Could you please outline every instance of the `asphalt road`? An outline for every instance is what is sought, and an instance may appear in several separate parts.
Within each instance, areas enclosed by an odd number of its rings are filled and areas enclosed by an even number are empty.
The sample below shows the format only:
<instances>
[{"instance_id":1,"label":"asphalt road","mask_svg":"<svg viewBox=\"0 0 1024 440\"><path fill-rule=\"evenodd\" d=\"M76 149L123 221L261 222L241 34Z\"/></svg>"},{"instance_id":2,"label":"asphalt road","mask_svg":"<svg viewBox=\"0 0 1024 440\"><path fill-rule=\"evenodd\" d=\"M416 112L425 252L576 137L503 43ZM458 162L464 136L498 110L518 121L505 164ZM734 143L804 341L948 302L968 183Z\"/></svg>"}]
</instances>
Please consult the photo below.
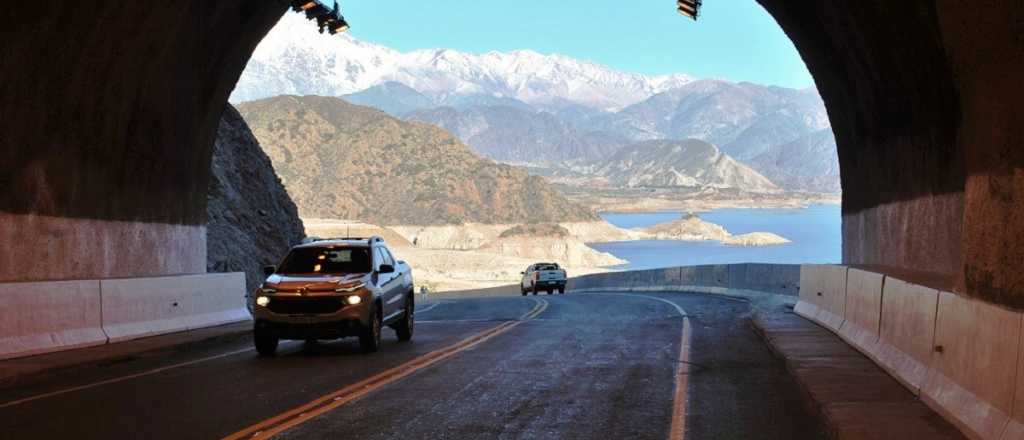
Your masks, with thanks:
<instances>
[{"instance_id":1,"label":"asphalt road","mask_svg":"<svg viewBox=\"0 0 1024 440\"><path fill-rule=\"evenodd\" d=\"M247 335L224 337L174 350L160 350L50 374L23 378L0 389L0 438L112 438L183 439L237 438L484 439L542 438L547 439L797 439L822 437L820 423L805 407L795 383L748 324L749 304L720 297L692 294L653 293L649 294L573 294L549 296L443 299L419 306L415 338L409 343L399 343L390 332L380 353L361 355L354 339L308 345L301 342L284 343L275 358L256 358Z\"/></svg>"}]
</instances>

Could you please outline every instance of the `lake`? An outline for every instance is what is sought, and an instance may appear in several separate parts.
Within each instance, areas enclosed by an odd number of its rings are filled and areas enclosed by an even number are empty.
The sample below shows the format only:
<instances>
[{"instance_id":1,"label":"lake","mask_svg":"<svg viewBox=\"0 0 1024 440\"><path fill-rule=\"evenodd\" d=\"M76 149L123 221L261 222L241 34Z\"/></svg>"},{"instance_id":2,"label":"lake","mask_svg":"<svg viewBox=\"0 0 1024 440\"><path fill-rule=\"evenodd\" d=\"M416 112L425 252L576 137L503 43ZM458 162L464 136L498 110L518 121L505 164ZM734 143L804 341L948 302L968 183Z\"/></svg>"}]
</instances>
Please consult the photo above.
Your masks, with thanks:
<instances>
[{"instance_id":1,"label":"lake","mask_svg":"<svg viewBox=\"0 0 1024 440\"><path fill-rule=\"evenodd\" d=\"M775 263L841 263L841 206L834 204L819 204L803 209L721 209L700 214L701 219L724 226L730 233L737 235L752 232L772 232L792 241L788 244L758 247L726 246L714 241L692 242L669 240L645 240L590 244L595 249L612 254L630 262L616 269L641 269L708 264L743 263L752 262ZM610 223L623 228L641 228L679 219L683 212L651 212L647 213L601 213L602 217Z\"/></svg>"}]
</instances>

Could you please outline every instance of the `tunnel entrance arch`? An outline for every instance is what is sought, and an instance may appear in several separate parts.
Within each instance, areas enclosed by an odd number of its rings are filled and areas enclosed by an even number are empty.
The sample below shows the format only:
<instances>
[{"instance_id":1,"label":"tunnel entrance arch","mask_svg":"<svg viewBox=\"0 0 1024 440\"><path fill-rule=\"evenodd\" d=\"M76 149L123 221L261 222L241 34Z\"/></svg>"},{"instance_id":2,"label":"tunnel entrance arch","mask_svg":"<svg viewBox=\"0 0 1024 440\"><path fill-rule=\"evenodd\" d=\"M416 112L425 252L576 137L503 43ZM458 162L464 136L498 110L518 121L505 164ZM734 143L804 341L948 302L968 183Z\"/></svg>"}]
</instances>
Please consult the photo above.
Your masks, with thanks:
<instances>
[{"instance_id":1,"label":"tunnel entrance arch","mask_svg":"<svg viewBox=\"0 0 1024 440\"><path fill-rule=\"evenodd\" d=\"M10 245L0 256L0 282L203 272L203 210L211 147L220 113L252 50L289 6L283 2L188 2L183 6L102 1L40 15L30 4L14 4L2 19L4 79L0 84L5 120L0 174L10 191L0 207L3 219L0 235ZM843 211L844 263L910 271L939 280L958 292L1015 308L1024 307L1024 240L1020 198L1024 189L1022 116L1012 108L1024 98L1024 87L1010 74L1024 67L1020 25L1024 7L1012 2L969 10L950 2L797 2L758 0L792 39L813 75L828 110L838 142L844 193Z\"/></svg>"}]
</instances>

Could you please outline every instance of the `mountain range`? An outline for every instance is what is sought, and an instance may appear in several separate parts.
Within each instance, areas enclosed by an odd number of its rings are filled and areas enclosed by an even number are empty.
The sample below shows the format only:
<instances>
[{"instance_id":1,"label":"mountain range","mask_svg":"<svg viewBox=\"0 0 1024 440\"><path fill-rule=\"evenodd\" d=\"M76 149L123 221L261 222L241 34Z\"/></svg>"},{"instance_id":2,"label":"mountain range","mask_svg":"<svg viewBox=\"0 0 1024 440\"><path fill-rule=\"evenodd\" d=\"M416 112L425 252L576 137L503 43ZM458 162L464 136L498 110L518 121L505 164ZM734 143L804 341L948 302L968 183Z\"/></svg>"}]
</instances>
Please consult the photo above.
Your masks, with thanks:
<instances>
[{"instance_id":1,"label":"mountain range","mask_svg":"<svg viewBox=\"0 0 1024 440\"><path fill-rule=\"evenodd\" d=\"M480 157L452 135L433 125L396 119L379 110L350 104L338 98L311 96L282 96L239 104L238 108L266 153L303 217L359 220L381 225L424 225L478 223L499 224L598 220L597 216L587 208L566 199L543 178L531 175L519 168Z\"/></svg>"},{"instance_id":2,"label":"mountain range","mask_svg":"<svg viewBox=\"0 0 1024 440\"><path fill-rule=\"evenodd\" d=\"M431 98L443 100L450 95L484 95L513 98L534 105L557 108L572 102L603 109L618 109L641 101L655 94L691 82L692 78L686 75L653 76L622 72L599 64L555 54L547 55L528 50L471 54L448 49L418 50L404 53L382 46L360 41L348 35L321 34L299 14L286 14L255 50L231 98L234 103L285 94L339 96L358 92L389 81L402 83Z\"/></svg>"},{"instance_id":3,"label":"mountain range","mask_svg":"<svg viewBox=\"0 0 1024 440\"><path fill-rule=\"evenodd\" d=\"M686 75L652 76L622 72L605 66L560 55L543 55L529 50L472 54L446 49L401 52L345 36L322 35L299 15L288 13L259 45L232 96L233 103L283 94L339 96L352 103L373 107L399 118L433 124L448 130L479 154L503 162L542 168L577 167L613 157L619 150L644 141L697 139L717 146L719 150L756 170L787 191L838 192L839 174L835 144L823 102L814 88L801 90L713 79L696 80Z\"/></svg>"}]
</instances>

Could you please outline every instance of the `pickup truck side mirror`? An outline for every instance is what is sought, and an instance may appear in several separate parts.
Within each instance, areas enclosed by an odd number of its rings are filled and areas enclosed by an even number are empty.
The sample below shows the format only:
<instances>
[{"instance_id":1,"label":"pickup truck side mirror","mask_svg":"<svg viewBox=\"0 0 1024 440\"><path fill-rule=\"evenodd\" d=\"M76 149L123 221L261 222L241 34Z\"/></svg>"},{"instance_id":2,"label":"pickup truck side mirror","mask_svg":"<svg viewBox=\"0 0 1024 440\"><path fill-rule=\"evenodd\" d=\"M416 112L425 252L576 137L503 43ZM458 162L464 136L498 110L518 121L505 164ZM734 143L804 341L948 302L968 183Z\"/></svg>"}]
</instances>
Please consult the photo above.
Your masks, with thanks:
<instances>
[{"instance_id":1,"label":"pickup truck side mirror","mask_svg":"<svg viewBox=\"0 0 1024 440\"><path fill-rule=\"evenodd\" d=\"M272 265L268 265L263 267L263 272L265 277L268 277L272 275L276 272L276 266Z\"/></svg>"},{"instance_id":2,"label":"pickup truck side mirror","mask_svg":"<svg viewBox=\"0 0 1024 440\"><path fill-rule=\"evenodd\" d=\"M393 265L387 264L381 264L378 270L378 272L384 274L391 273L395 272L395 269Z\"/></svg>"},{"instance_id":3,"label":"pickup truck side mirror","mask_svg":"<svg viewBox=\"0 0 1024 440\"><path fill-rule=\"evenodd\" d=\"M520 275L525 275L525 272L522 272L521 270Z\"/></svg>"}]
</instances>

